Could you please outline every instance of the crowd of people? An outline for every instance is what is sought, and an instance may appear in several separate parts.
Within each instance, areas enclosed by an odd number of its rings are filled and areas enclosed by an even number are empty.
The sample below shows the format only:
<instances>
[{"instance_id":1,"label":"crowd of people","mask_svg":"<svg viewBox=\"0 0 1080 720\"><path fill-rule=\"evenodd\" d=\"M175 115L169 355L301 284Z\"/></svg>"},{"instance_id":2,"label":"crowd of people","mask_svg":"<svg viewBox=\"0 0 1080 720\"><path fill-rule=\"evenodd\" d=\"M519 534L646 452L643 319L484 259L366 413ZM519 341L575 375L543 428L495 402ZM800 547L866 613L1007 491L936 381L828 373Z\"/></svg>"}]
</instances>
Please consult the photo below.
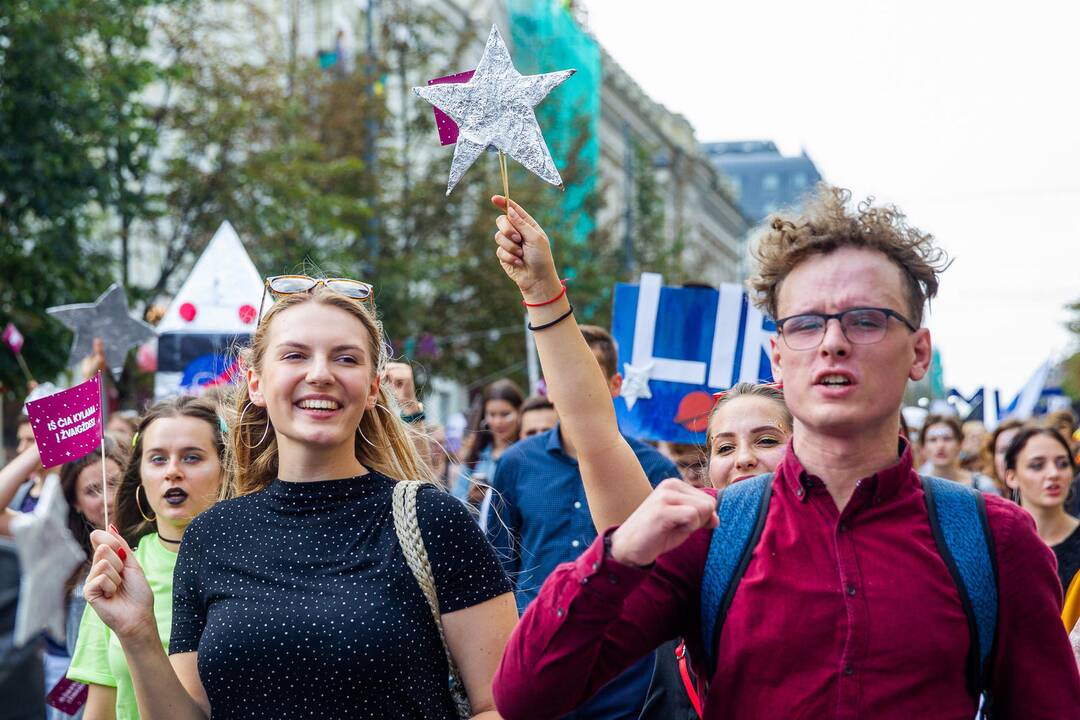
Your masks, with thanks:
<instances>
[{"instance_id":1,"label":"crowd of people","mask_svg":"<svg viewBox=\"0 0 1080 720\"><path fill-rule=\"evenodd\" d=\"M410 365L390 358L368 285L341 281L268 286L274 299L240 358L243 376L234 386L112 415L103 448L58 468L43 468L28 420L18 424L16 455L0 472L0 537L19 513L32 513L48 477L57 475L68 505L68 528L88 557L65 586L67 634L19 648L0 644L0 683L10 717L91 720L243 718L976 718L1080 718L1080 504L1076 490L1080 437L1072 411L988 427L939 413L910 428L900 411L904 388L930 370L931 340L922 316L948 262L943 252L893 207L851 206L848 193L824 185L799 215L775 215L755 246L754 300L778 325L771 356L776 383L740 383L716 396L702 446L644 441L621 434L612 402L621 391L617 343L601 326L579 325L545 233L524 208L498 195L494 253L523 298L545 376L546 395L527 396L511 379L499 379L479 391L460 449L426 418ZM86 684L85 704L71 714L45 703L46 695L64 681Z\"/></svg>"}]
</instances>

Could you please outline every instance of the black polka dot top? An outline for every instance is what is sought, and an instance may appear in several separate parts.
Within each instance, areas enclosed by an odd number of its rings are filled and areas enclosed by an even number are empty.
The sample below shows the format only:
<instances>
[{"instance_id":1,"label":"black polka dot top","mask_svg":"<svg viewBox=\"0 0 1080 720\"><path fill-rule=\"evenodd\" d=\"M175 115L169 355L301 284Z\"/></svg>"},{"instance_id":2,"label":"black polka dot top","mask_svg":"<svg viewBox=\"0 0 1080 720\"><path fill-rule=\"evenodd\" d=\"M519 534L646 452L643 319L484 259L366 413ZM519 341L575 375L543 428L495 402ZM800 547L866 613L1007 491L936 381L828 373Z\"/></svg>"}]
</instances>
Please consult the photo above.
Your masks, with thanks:
<instances>
[{"instance_id":1,"label":"black polka dot top","mask_svg":"<svg viewBox=\"0 0 1080 720\"><path fill-rule=\"evenodd\" d=\"M375 472L355 478L313 482L275 482L264 491L218 504L197 517L185 533L174 575L174 605L170 653L198 652L198 673L209 698L214 720L287 718L353 718L448 719L456 717L448 689L448 667L430 610L398 544L391 513L393 480ZM510 582L465 505L433 486L417 493L418 520L434 572L442 613L454 612L511 591Z\"/></svg>"}]
</instances>

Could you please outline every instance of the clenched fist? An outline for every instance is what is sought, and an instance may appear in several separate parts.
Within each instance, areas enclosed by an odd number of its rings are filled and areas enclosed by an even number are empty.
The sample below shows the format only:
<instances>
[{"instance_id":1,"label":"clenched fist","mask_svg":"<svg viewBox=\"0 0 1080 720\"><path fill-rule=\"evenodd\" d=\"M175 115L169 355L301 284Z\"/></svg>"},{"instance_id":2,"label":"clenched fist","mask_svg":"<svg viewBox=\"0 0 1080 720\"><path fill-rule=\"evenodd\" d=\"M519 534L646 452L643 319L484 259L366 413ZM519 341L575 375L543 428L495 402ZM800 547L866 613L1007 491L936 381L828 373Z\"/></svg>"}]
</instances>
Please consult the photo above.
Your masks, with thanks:
<instances>
[{"instance_id":1,"label":"clenched fist","mask_svg":"<svg viewBox=\"0 0 1080 720\"><path fill-rule=\"evenodd\" d=\"M663 481L613 534L611 538L611 554L613 559L625 565L646 566L654 562L658 556L679 546L693 533L702 528L714 528L718 525L717 504L715 498L679 479L668 479Z\"/></svg>"}]
</instances>

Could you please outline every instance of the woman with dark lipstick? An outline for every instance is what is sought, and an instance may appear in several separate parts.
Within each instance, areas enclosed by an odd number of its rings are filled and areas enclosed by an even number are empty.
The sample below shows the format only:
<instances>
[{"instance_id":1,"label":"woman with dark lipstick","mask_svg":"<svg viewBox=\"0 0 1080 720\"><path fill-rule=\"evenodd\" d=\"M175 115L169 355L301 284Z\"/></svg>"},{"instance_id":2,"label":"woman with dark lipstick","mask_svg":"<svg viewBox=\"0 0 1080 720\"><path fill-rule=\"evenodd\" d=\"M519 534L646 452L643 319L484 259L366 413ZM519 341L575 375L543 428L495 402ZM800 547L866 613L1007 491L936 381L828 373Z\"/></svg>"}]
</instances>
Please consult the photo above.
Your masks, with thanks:
<instances>
[{"instance_id":1,"label":"woman with dark lipstick","mask_svg":"<svg viewBox=\"0 0 1080 720\"><path fill-rule=\"evenodd\" d=\"M113 522L133 550L153 593L153 614L164 646L168 648L172 618L173 573L183 532L196 516L217 501L223 476L222 461L224 447L220 421L212 404L185 395L153 405L142 420L133 439L133 451L116 493ZM84 720L138 720L139 716L132 679L118 638L87 604L80 627L79 636L67 677L90 685Z\"/></svg>"}]
</instances>

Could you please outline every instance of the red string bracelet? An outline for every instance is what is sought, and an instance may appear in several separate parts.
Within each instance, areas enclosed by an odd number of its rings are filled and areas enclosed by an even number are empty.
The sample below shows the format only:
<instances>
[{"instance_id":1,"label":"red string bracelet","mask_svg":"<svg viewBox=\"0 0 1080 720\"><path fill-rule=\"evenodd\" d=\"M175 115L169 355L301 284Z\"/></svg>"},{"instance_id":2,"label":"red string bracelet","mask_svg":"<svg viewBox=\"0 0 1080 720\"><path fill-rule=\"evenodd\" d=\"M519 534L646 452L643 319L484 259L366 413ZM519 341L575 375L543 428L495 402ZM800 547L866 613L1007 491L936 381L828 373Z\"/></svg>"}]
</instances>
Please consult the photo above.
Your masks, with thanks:
<instances>
[{"instance_id":1,"label":"red string bracelet","mask_svg":"<svg viewBox=\"0 0 1080 720\"><path fill-rule=\"evenodd\" d=\"M564 279L560 281L562 289L557 295L550 299L539 303L530 303L524 300L522 302L523 306L528 307L540 307L552 304L562 298L567 293L566 280Z\"/></svg>"}]
</instances>

